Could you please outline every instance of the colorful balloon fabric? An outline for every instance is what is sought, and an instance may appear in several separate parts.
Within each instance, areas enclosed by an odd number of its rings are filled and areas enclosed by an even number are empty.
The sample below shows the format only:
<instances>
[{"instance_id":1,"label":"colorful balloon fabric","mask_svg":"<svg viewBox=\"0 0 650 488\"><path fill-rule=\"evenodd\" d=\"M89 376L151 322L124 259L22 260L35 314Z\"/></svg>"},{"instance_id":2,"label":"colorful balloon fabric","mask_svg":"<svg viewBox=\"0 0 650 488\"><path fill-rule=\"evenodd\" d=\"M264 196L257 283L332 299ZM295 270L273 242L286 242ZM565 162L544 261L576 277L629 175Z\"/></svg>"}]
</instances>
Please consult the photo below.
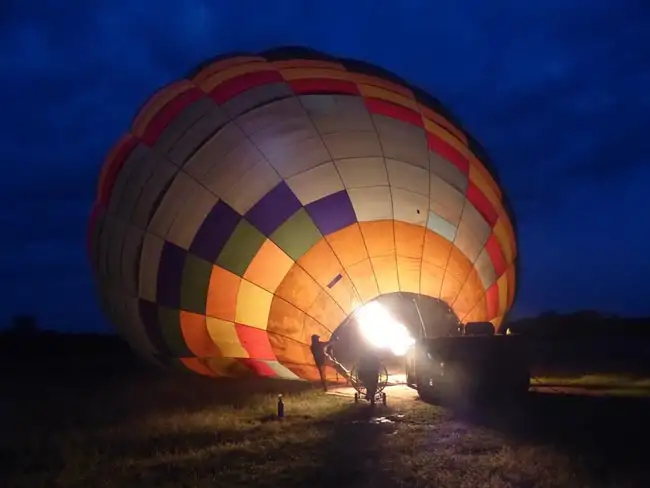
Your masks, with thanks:
<instances>
[{"instance_id":1,"label":"colorful balloon fabric","mask_svg":"<svg viewBox=\"0 0 650 488\"><path fill-rule=\"evenodd\" d=\"M303 49L283 48L256 55L233 55L208 62L189 77L162 88L140 109L129 132L113 147L102 168L90 225L89 250L104 309L120 332L138 353L156 363L179 366L208 376L263 376L311 380L318 376L309 347L312 333L326 339L357 308L381 295L403 292L443 299L462 321L490 321L498 329L514 298L517 251L512 217L482 149L452 118L438 101L380 68Z\"/></svg>"}]
</instances>

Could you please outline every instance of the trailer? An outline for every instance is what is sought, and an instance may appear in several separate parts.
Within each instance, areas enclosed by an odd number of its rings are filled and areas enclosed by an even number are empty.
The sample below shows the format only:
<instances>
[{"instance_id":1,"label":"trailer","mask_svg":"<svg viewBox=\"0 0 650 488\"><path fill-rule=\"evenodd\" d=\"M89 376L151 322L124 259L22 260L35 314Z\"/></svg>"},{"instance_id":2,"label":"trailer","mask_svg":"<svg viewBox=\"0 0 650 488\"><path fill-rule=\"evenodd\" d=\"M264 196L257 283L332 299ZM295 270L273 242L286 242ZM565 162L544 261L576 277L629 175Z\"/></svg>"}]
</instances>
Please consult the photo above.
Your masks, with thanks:
<instances>
[{"instance_id":1,"label":"trailer","mask_svg":"<svg viewBox=\"0 0 650 488\"><path fill-rule=\"evenodd\" d=\"M475 400L499 400L520 398L528 392L530 384L530 370L523 343L520 337L515 335L495 335L490 323L490 334L484 324L480 325L466 324L462 335L427 339L419 338L407 357L407 385L417 389L422 399L437 400L445 397Z\"/></svg>"}]
</instances>

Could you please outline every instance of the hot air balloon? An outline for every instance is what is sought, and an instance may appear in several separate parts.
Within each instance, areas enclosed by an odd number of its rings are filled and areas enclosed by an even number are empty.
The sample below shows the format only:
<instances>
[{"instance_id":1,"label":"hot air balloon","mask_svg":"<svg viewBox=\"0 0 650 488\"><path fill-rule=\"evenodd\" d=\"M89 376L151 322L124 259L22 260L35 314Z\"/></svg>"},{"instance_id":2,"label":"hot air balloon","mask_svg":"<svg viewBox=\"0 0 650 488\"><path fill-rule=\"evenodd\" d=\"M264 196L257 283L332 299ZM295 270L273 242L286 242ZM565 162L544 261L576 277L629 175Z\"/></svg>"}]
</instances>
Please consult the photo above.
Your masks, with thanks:
<instances>
[{"instance_id":1,"label":"hot air balloon","mask_svg":"<svg viewBox=\"0 0 650 488\"><path fill-rule=\"evenodd\" d=\"M160 365L181 367L208 376L263 376L294 379L318 378L309 346L313 333L326 339L360 307L380 297L414 296L445 305L461 321L489 321L498 329L515 296L516 243L513 216L482 148L433 97L378 67L301 48L282 48L260 53L223 56L206 63L185 78L160 89L139 110L129 131L114 145L101 170L89 228L89 252L103 308L120 333L140 355Z\"/></svg>"}]
</instances>

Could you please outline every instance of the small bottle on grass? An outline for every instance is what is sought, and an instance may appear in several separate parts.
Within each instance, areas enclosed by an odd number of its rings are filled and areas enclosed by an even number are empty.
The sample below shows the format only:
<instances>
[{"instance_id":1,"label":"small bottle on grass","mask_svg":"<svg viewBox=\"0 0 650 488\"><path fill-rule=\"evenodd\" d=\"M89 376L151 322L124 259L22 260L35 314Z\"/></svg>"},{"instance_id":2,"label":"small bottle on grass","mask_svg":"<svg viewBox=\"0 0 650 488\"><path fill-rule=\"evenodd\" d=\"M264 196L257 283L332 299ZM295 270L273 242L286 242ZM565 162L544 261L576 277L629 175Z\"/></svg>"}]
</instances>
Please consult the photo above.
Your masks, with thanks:
<instances>
[{"instance_id":1,"label":"small bottle on grass","mask_svg":"<svg viewBox=\"0 0 650 488\"><path fill-rule=\"evenodd\" d=\"M282 394L278 394L277 410L277 414L278 418L284 418L284 404L282 396Z\"/></svg>"}]
</instances>

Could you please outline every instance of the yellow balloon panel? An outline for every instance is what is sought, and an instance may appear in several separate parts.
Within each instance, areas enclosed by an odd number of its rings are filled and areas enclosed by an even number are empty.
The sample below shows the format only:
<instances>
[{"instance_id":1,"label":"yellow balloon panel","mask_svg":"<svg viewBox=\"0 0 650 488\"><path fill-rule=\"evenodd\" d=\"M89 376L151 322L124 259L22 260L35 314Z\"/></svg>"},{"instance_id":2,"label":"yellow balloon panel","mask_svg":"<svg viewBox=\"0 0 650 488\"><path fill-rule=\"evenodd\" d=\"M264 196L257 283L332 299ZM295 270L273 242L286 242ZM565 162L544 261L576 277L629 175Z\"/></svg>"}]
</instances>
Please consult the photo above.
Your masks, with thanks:
<instances>
[{"instance_id":1,"label":"yellow balloon panel","mask_svg":"<svg viewBox=\"0 0 650 488\"><path fill-rule=\"evenodd\" d=\"M502 206L497 209L498 211L499 220L505 229L504 236L507 240L512 254L513 260L517 253L517 248L515 235L515 231L510 217L503 206Z\"/></svg>"},{"instance_id":2,"label":"yellow balloon panel","mask_svg":"<svg viewBox=\"0 0 650 488\"><path fill-rule=\"evenodd\" d=\"M498 315L502 315L507 308L508 304L508 277L506 272L497 280L498 292Z\"/></svg>"},{"instance_id":3,"label":"yellow balloon panel","mask_svg":"<svg viewBox=\"0 0 650 488\"><path fill-rule=\"evenodd\" d=\"M202 80L199 86L204 92L209 92L225 82L238 76L268 70L274 67L265 61L252 61L241 64L234 65L221 70L218 70L207 76Z\"/></svg>"},{"instance_id":4,"label":"yellow balloon panel","mask_svg":"<svg viewBox=\"0 0 650 488\"><path fill-rule=\"evenodd\" d=\"M236 330L236 323L211 317L206 317L206 323L209 336L219 349L222 356L234 358L249 358L249 354L242 345Z\"/></svg>"},{"instance_id":5,"label":"yellow balloon panel","mask_svg":"<svg viewBox=\"0 0 650 488\"><path fill-rule=\"evenodd\" d=\"M467 136L463 132L458 129L452 124L444 117L427 106L420 103L419 106L419 111L421 112L422 116L428 119L447 131L465 145L468 143Z\"/></svg>"},{"instance_id":6,"label":"yellow balloon panel","mask_svg":"<svg viewBox=\"0 0 650 488\"><path fill-rule=\"evenodd\" d=\"M411 98L413 97L413 91L407 87L399 85L388 80L379 77L358 73L350 73L350 78L360 85L369 85L379 87L392 92L400 94L404 97Z\"/></svg>"},{"instance_id":7,"label":"yellow balloon panel","mask_svg":"<svg viewBox=\"0 0 650 488\"><path fill-rule=\"evenodd\" d=\"M507 273L508 283L508 297L507 308L511 307L514 300L515 291L516 283L516 279L514 266L511 265L508 269Z\"/></svg>"},{"instance_id":8,"label":"yellow balloon panel","mask_svg":"<svg viewBox=\"0 0 650 488\"><path fill-rule=\"evenodd\" d=\"M467 150L466 144L459 139L456 134L453 134L436 121L426 117L426 114L423 123L424 121L424 126L427 132L434 134L439 138L443 140L460 152L464 154Z\"/></svg>"},{"instance_id":9,"label":"yellow balloon panel","mask_svg":"<svg viewBox=\"0 0 650 488\"><path fill-rule=\"evenodd\" d=\"M408 96L405 96L396 92L385 88L369 85L362 84L360 87L361 94L365 97L383 100L399 105L403 106L412 110L417 111L417 104L412 95Z\"/></svg>"},{"instance_id":10,"label":"yellow balloon panel","mask_svg":"<svg viewBox=\"0 0 650 488\"><path fill-rule=\"evenodd\" d=\"M509 264L513 262L515 256L508 230L504 220L500 218L497 222L493 230L501 247L505 259L507 264Z\"/></svg>"},{"instance_id":11,"label":"yellow balloon panel","mask_svg":"<svg viewBox=\"0 0 650 488\"><path fill-rule=\"evenodd\" d=\"M243 279L240 285L238 292L235 321L238 323L265 330L267 328L269 313L273 295L265 290Z\"/></svg>"},{"instance_id":12,"label":"yellow balloon panel","mask_svg":"<svg viewBox=\"0 0 650 488\"><path fill-rule=\"evenodd\" d=\"M213 62L209 64L197 73L191 80L197 85L200 85L203 81L212 76L216 73L227 69L234 66L248 64L252 62L262 62L266 60L260 56L235 56Z\"/></svg>"},{"instance_id":13,"label":"yellow balloon panel","mask_svg":"<svg viewBox=\"0 0 650 488\"><path fill-rule=\"evenodd\" d=\"M503 321L503 317L501 316L491 319L490 321L493 325L495 329L497 332L501 332L502 325Z\"/></svg>"},{"instance_id":14,"label":"yellow balloon panel","mask_svg":"<svg viewBox=\"0 0 650 488\"><path fill-rule=\"evenodd\" d=\"M476 159L474 158L470 165L469 178L483 193L497 210L501 207L500 198L500 192L496 184L482 164Z\"/></svg>"}]
</instances>

